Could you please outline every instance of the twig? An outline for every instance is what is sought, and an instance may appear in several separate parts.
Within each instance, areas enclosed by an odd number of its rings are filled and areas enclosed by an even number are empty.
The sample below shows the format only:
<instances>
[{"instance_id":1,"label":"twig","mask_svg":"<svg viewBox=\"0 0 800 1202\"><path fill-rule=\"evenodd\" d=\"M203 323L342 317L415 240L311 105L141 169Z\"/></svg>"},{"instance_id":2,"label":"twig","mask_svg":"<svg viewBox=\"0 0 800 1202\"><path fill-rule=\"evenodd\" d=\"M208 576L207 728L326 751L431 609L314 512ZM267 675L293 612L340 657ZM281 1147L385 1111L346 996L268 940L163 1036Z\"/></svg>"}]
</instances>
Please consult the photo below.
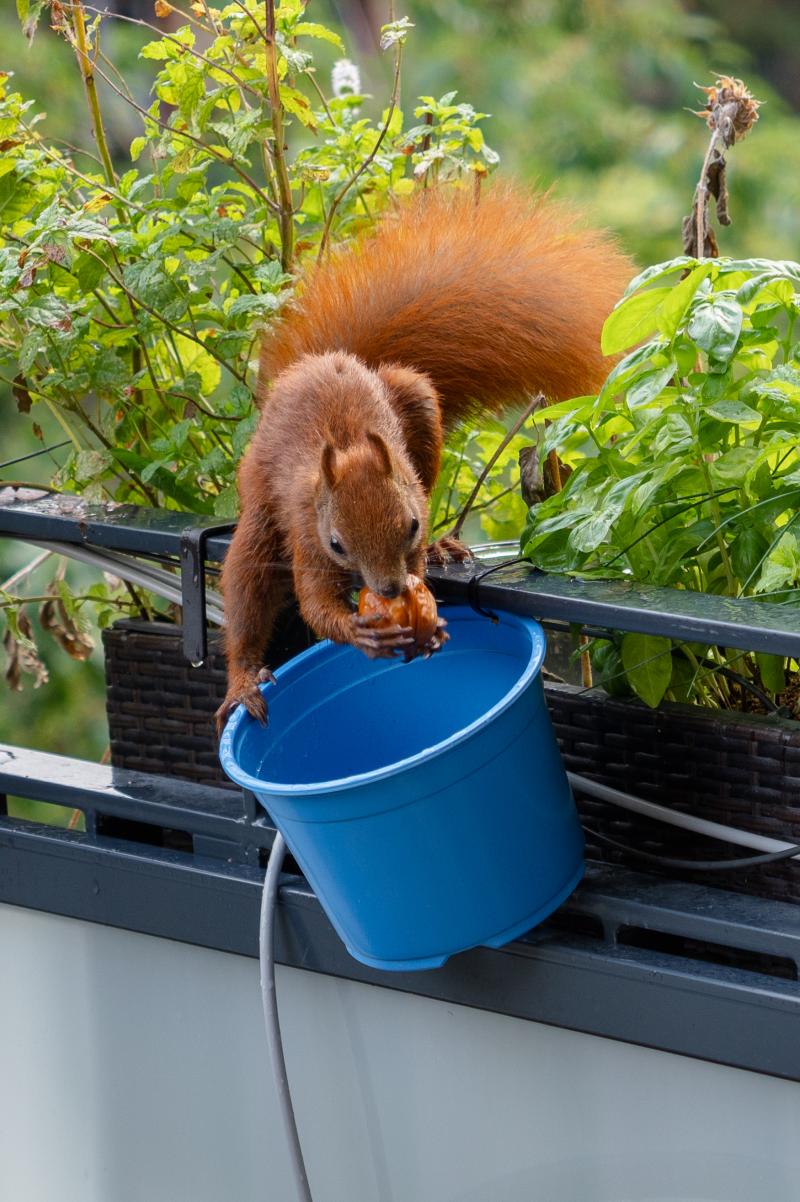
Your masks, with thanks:
<instances>
[{"instance_id":1,"label":"twig","mask_svg":"<svg viewBox=\"0 0 800 1202\"><path fill-rule=\"evenodd\" d=\"M195 48L187 45L166 31L140 18L128 16L122 13L104 10L86 3L85 9L102 17L111 18L144 28L151 31L160 36L161 40L173 42L179 46L183 52L187 52L214 70L229 75L239 88L244 89L261 102L261 94L244 80L240 79L232 69L210 59Z\"/></svg>"},{"instance_id":2,"label":"twig","mask_svg":"<svg viewBox=\"0 0 800 1202\"><path fill-rule=\"evenodd\" d=\"M500 456L531 414L544 403L544 394L538 393L533 397L507 433L486 464L480 474L472 491L457 517L455 523L450 532L449 537L458 539L466 519L490 471Z\"/></svg>"},{"instance_id":3,"label":"twig","mask_svg":"<svg viewBox=\"0 0 800 1202\"><path fill-rule=\"evenodd\" d=\"M263 32L266 46L267 76L271 120L273 135L273 157L279 201L278 220L281 242L281 265L285 272L290 272L294 257L294 211L285 151L283 116L284 112L280 94L276 37L275 0L265 0L266 16L266 28Z\"/></svg>"},{"instance_id":4,"label":"twig","mask_svg":"<svg viewBox=\"0 0 800 1202\"><path fill-rule=\"evenodd\" d=\"M0 592L7 592L42 564L45 560L49 558L52 552L48 550L41 553L20 569L0 585Z\"/></svg>"},{"instance_id":5,"label":"twig","mask_svg":"<svg viewBox=\"0 0 800 1202\"><path fill-rule=\"evenodd\" d=\"M214 412L202 404L197 398L170 388L165 389L166 395L174 396L179 399L183 400L192 405L212 419L219 421L235 423L241 422L242 418L236 416L219 414Z\"/></svg>"},{"instance_id":6,"label":"twig","mask_svg":"<svg viewBox=\"0 0 800 1202\"><path fill-rule=\"evenodd\" d=\"M232 365L205 342L186 329L182 329L167 319L132 293L122 279L113 273L103 259L89 247L85 247L85 253L100 260L104 265L109 276L127 298L155 318L167 328L200 346L241 383L247 384L246 377L237 371Z\"/></svg>"},{"instance_id":7,"label":"twig","mask_svg":"<svg viewBox=\"0 0 800 1202\"><path fill-rule=\"evenodd\" d=\"M268 35L265 29L261 26L256 17L241 0L233 0L243 12L248 19L251 20L256 30L257 35L266 43ZM274 21L273 23L273 33L274 31ZM269 14L268 19L269 22Z\"/></svg>"},{"instance_id":8,"label":"twig","mask_svg":"<svg viewBox=\"0 0 800 1202\"><path fill-rule=\"evenodd\" d=\"M336 128L337 124L324 93L321 88L315 77L313 70L306 70L305 75L315 90L323 106L325 112L330 122Z\"/></svg>"},{"instance_id":9,"label":"twig","mask_svg":"<svg viewBox=\"0 0 800 1202\"><path fill-rule=\"evenodd\" d=\"M70 38L76 51L90 110L93 130L103 166L106 181L111 188L116 187L116 178L104 128L94 76L95 67L90 60L84 13L81 0L72 0L72 7L74 39Z\"/></svg>"},{"instance_id":10,"label":"twig","mask_svg":"<svg viewBox=\"0 0 800 1202\"><path fill-rule=\"evenodd\" d=\"M341 202L350 189L373 162L388 132L399 99L400 75L402 56L402 42L398 41L396 45L395 67L393 87L385 121L372 150L356 170L345 183L332 201L326 220L317 257L317 264L321 262L329 240L333 218Z\"/></svg>"},{"instance_id":11,"label":"twig","mask_svg":"<svg viewBox=\"0 0 800 1202\"><path fill-rule=\"evenodd\" d=\"M490 508L505 497L517 491L518 483L512 483L502 489L497 493L489 496L486 500L472 506L472 515ZM448 513L444 518L437 522L433 527L434 534L449 524L450 518Z\"/></svg>"},{"instance_id":12,"label":"twig","mask_svg":"<svg viewBox=\"0 0 800 1202\"><path fill-rule=\"evenodd\" d=\"M213 158L231 169L254 190L267 207L277 213L278 207L251 176L237 163L232 154L228 156L221 154L201 139L183 129L170 124L153 115L149 111L125 94L108 75L95 66L94 70L116 94L149 121L171 135L183 138L197 146Z\"/></svg>"}]
</instances>

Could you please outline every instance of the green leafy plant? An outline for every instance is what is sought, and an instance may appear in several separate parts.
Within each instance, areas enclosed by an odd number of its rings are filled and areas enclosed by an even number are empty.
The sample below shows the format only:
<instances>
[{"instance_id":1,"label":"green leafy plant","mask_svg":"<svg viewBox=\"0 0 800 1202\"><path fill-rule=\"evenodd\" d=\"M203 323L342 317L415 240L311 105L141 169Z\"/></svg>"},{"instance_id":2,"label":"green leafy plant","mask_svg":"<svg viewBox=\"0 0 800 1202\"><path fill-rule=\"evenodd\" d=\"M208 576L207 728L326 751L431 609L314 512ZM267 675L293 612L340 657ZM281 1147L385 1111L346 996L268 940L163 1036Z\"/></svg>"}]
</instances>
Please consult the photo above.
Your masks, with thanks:
<instances>
[{"instance_id":1,"label":"green leafy plant","mask_svg":"<svg viewBox=\"0 0 800 1202\"><path fill-rule=\"evenodd\" d=\"M255 350L259 326L273 318L292 291L294 267L370 224L393 196L403 195L429 174L483 172L492 161L470 106L426 98L418 111L428 123L405 130L396 81L409 23L404 18L384 27L384 42L396 55L395 85L388 107L377 122L360 114L367 98L341 86L326 97L317 79L311 47L320 41L344 49L336 32L306 19L302 0L286 0L276 9L252 1L219 8L195 3L190 22L143 45L140 56L156 65L152 103L140 106L99 53L102 18L84 4L50 6L55 28L72 46L83 75L99 159L49 146L31 107L2 80L0 126L5 148L0 177L0 365L12 378L21 410L44 404L58 420L75 447L59 482L95 499L113 497L230 515L236 506L233 479L237 460L252 430ZM143 132L131 143L131 166L119 171L111 160L96 88L98 79L127 98L142 120ZM29 25L43 6L23 5Z\"/></svg>"},{"instance_id":2,"label":"green leafy plant","mask_svg":"<svg viewBox=\"0 0 800 1202\"><path fill-rule=\"evenodd\" d=\"M800 265L788 261L679 258L644 270L632 283L604 327L603 348L607 354L622 354L597 397L580 397L549 408L540 420L541 454L555 450L573 469L562 490L531 509L522 540L523 551L541 568L584 577L625 578L733 597L750 596L771 604L800 605L800 350L795 327L800 307ZM599 682L636 693L652 707L666 697L728 707L742 702L742 691L761 690L769 699L785 692L790 664L775 656L722 651L629 633L594 646Z\"/></svg>"},{"instance_id":3,"label":"green leafy plant","mask_svg":"<svg viewBox=\"0 0 800 1202\"><path fill-rule=\"evenodd\" d=\"M236 513L235 467L255 427L254 393L259 330L277 316L294 289L298 271L374 222L384 208L431 180L477 185L497 159L478 128L483 115L454 96L422 97L409 124L399 104L400 65L412 24L405 16L384 25L381 45L395 60L388 104L373 118L353 63L337 61L329 89L321 83L317 52L343 53L338 33L308 18L303 0L238 0L220 7L198 0L181 14L185 24L167 32L144 20L128 20L144 37L139 57L153 68L152 99L141 104L102 49L102 29L114 17L80 1L17 0L25 32L30 39L45 9L56 35L71 46L84 87L96 152L50 143L33 103L11 89L10 74L0 73L0 370L38 438L43 409L59 424L72 449L54 483L93 501L127 501L229 517ZM125 164L112 160L98 85L130 105L141 125ZM19 599L7 593L0 597L17 654L12 684L31 662L30 640L19 623ZM154 20L174 13L167 0L157 0ZM98 601L132 599L103 589Z\"/></svg>"}]
</instances>

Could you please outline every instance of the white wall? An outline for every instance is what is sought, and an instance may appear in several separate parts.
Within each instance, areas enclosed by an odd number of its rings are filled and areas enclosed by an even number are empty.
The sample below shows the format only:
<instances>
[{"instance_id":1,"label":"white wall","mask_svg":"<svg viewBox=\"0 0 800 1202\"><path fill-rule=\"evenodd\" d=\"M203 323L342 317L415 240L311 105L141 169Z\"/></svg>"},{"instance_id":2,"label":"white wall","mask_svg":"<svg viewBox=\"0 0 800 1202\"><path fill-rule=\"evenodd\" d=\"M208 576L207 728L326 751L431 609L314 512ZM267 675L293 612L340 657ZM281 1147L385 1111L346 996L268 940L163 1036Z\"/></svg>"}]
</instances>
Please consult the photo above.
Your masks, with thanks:
<instances>
[{"instance_id":1,"label":"white wall","mask_svg":"<svg viewBox=\"0 0 800 1202\"><path fill-rule=\"evenodd\" d=\"M315 1202L796 1202L800 1196L800 1085L301 971L281 969L278 982L289 1070ZM293 1202L262 1034L257 965L251 960L0 904L0 1202Z\"/></svg>"}]
</instances>

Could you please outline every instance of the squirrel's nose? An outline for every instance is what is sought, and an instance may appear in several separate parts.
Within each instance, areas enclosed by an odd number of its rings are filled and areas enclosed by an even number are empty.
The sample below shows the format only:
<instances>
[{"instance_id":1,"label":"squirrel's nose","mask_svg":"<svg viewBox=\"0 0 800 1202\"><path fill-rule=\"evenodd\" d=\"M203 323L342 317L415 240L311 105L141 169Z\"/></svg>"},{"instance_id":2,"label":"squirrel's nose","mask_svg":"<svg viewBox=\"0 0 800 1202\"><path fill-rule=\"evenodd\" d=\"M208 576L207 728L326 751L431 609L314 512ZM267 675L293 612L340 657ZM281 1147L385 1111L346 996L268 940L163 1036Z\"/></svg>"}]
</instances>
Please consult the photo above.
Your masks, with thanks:
<instances>
[{"instance_id":1,"label":"squirrel's nose","mask_svg":"<svg viewBox=\"0 0 800 1202\"><path fill-rule=\"evenodd\" d=\"M382 584L380 588L376 590L381 596L389 599L393 599L399 596L403 590L403 585L395 580Z\"/></svg>"}]
</instances>

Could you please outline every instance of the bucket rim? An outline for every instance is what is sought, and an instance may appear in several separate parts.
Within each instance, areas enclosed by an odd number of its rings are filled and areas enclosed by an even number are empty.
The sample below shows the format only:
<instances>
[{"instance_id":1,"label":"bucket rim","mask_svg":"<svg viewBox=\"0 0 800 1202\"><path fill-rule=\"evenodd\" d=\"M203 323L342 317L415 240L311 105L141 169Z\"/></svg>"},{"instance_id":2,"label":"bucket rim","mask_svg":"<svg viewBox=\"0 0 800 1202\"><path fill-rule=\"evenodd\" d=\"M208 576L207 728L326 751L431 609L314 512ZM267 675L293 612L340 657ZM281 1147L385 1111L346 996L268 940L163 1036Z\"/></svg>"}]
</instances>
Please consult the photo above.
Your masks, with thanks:
<instances>
[{"instance_id":1,"label":"bucket rim","mask_svg":"<svg viewBox=\"0 0 800 1202\"><path fill-rule=\"evenodd\" d=\"M506 612L497 612L498 623L524 629L530 638L528 656L515 682L494 705L468 724L442 740L411 755L369 771L344 777L310 782L292 783L268 781L250 774L241 767L235 753L235 745L242 730L256 721L241 703L228 719L220 740L219 756L224 772L239 786L256 794L301 798L362 788L397 775L436 758L467 740L494 721L517 700L539 673L546 651L546 638L540 623L530 618ZM346 648L329 640L323 640L304 651L275 670L276 683L298 664ZM455 621L481 618L468 605L444 606ZM266 698L276 686L269 682L258 686Z\"/></svg>"}]
</instances>

